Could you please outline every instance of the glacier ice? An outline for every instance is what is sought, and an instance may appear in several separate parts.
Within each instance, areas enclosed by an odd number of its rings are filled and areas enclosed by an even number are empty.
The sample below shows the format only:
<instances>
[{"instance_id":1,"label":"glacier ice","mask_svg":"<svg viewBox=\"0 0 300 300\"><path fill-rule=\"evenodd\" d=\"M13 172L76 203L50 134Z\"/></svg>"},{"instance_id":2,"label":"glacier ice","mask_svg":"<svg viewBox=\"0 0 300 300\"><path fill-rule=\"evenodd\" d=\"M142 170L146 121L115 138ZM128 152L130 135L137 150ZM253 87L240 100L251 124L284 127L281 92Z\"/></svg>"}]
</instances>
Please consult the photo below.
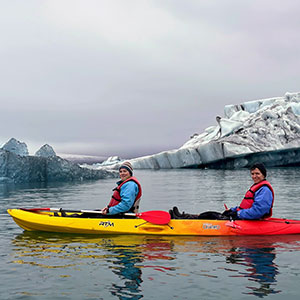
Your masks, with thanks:
<instances>
[{"instance_id":1,"label":"glacier ice","mask_svg":"<svg viewBox=\"0 0 300 300\"><path fill-rule=\"evenodd\" d=\"M268 166L300 165L300 92L296 93L287 93L282 97L278 97L249 101L236 105L226 105L224 109L224 117L216 117L217 125L208 127L202 134L195 134L184 144L180 148L142 157L135 158L130 160L134 168L141 169L160 169L192 167L203 168L207 167L220 168L235 168L248 167L255 162L263 162Z\"/></svg>"}]
</instances>

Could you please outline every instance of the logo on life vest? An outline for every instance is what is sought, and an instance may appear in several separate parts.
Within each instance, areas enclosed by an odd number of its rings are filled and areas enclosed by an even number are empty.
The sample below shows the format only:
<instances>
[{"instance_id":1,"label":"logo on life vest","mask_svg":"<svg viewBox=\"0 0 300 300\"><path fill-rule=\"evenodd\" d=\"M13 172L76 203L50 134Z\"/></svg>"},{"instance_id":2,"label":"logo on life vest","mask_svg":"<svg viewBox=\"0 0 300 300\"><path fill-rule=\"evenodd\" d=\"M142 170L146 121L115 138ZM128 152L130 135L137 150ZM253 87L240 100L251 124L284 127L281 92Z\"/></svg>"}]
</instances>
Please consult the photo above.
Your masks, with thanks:
<instances>
[{"instance_id":1,"label":"logo on life vest","mask_svg":"<svg viewBox=\"0 0 300 300\"><path fill-rule=\"evenodd\" d=\"M99 226L102 226L106 228L107 227L114 227L114 223L112 223L109 221L101 221L99 224Z\"/></svg>"},{"instance_id":2,"label":"logo on life vest","mask_svg":"<svg viewBox=\"0 0 300 300\"><path fill-rule=\"evenodd\" d=\"M214 225L210 223L203 223L202 227L204 228L202 229L207 229L220 230L220 225Z\"/></svg>"}]
</instances>

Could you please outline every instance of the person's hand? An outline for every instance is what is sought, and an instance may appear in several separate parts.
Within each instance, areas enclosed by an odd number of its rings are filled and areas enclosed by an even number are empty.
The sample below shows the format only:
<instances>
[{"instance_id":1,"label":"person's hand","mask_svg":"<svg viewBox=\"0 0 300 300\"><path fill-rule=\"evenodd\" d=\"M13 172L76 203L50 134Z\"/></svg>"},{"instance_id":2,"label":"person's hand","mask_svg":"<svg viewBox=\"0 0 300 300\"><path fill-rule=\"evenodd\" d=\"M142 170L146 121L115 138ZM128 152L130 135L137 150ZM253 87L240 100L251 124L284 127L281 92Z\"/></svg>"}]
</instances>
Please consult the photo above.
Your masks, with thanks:
<instances>
[{"instance_id":1,"label":"person's hand","mask_svg":"<svg viewBox=\"0 0 300 300\"><path fill-rule=\"evenodd\" d=\"M237 219L237 211L234 211L230 209L226 210L222 213L222 215L233 219Z\"/></svg>"},{"instance_id":2,"label":"person's hand","mask_svg":"<svg viewBox=\"0 0 300 300\"><path fill-rule=\"evenodd\" d=\"M236 220L238 218L237 213L237 211L232 211L231 209L229 216L231 218L234 220Z\"/></svg>"},{"instance_id":3,"label":"person's hand","mask_svg":"<svg viewBox=\"0 0 300 300\"><path fill-rule=\"evenodd\" d=\"M109 209L110 208L106 207L101 210L101 214L106 215L108 213Z\"/></svg>"},{"instance_id":4,"label":"person's hand","mask_svg":"<svg viewBox=\"0 0 300 300\"><path fill-rule=\"evenodd\" d=\"M222 214L224 216L229 217L232 211L230 209L226 209Z\"/></svg>"}]
</instances>

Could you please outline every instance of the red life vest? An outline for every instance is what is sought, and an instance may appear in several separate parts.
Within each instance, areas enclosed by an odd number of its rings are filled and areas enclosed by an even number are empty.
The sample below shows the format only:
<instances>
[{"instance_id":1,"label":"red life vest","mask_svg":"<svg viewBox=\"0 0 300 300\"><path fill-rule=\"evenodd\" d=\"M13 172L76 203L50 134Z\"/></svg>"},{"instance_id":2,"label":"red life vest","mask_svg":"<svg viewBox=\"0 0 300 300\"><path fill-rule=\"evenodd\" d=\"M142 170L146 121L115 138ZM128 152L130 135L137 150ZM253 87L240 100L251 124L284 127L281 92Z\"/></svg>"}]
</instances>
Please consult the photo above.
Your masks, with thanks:
<instances>
[{"instance_id":1,"label":"red life vest","mask_svg":"<svg viewBox=\"0 0 300 300\"><path fill-rule=\"evenodd\" d=\"M254 196L255 192L259 190L262 186L266 186L271 190L273 197L272 205L269 213L263 217L271 217L272 215L272 210L274 199L274 191L271 185L267 180L264 180L260 182L252 185L248 191L246 193L240 205L238 210L242 209L246 209L251 208L254 202Z\"/></svg>"},{"instance_id":2,"label":"red life vest","mask_svg":"<svg viewBox=\"0 0 300 300\"><path fill-rule=\"evenodd\" d=\"M131 177L122 182L115 188L112 190L114 191L111 199L107 208L112 207L118 204L122 201L120 193L121 189L122 185L129 181L134 181L138 186L138 190L139 190L134 202L133 206L131 207L129 211L132 212L137 213L138 211L140 199L142 195L142 189L140 184L138 180L134 177Z\"/></svg>"}]
</instances>

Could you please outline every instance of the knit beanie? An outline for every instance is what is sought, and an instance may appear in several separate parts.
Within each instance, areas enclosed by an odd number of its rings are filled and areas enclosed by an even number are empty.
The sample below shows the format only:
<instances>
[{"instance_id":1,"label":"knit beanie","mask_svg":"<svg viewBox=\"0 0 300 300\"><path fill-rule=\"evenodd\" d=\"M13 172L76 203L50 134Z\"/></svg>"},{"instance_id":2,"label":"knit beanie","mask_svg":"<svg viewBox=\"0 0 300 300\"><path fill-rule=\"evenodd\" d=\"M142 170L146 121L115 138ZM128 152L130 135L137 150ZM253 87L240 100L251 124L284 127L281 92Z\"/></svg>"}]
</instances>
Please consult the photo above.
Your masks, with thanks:
<instances>
[{"instance_id":1,"label":"knit beanie","mask_svg":"<svg viewBox=\"0 0 300 300\"><path fill-rule=\"evenodd\" d=\"M132 177L133 173L133 168L130 162L128 161L124 161L126 162L123 162L121 166L120 165L119 170L123 168L129 171L129 172Z\"/></svg>"}]
</instances>

